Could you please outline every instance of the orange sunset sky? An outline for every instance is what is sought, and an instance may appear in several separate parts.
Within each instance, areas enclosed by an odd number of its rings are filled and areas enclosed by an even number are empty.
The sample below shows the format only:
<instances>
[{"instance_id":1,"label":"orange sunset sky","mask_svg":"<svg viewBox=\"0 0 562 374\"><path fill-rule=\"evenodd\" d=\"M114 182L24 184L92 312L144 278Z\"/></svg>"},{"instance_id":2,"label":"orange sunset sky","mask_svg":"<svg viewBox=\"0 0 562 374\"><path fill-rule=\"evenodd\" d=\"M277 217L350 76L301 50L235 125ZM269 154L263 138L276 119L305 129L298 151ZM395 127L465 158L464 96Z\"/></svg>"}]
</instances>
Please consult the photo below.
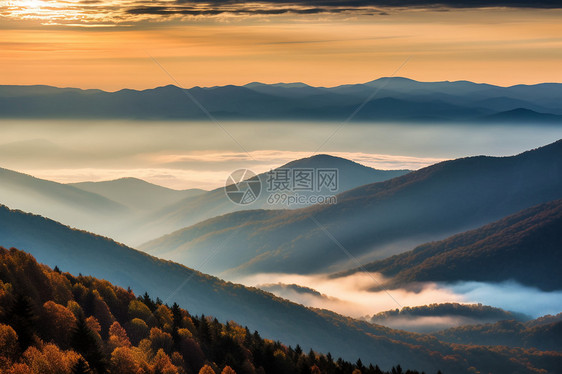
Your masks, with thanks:
<instances>
[{"instance_id":1,"label":"orange sunset sky","mask_svg":"<svg viewBox=\"0 0 562 374\"><path fill-rule=\"evenodd\" d=\"M395 74L422 81L467 80L503 85L562 82L562 11L555 1L547 1L538 8L532 5L504 7L509 1L497 1L501 7L479 8L448 1L436 4L431 1L275 1L253 2L234 1L194 2L175 0L136 1L130 0L17 0L0 2L0 84L42 84L111 90L126 88L148 88L174 83L149 56L161 64L183 87L241 84L257 81L268 83L301 81L309 84L326 86L367 81L392 74L409 58L408 62Z\"/></svg>"}]
</instances>

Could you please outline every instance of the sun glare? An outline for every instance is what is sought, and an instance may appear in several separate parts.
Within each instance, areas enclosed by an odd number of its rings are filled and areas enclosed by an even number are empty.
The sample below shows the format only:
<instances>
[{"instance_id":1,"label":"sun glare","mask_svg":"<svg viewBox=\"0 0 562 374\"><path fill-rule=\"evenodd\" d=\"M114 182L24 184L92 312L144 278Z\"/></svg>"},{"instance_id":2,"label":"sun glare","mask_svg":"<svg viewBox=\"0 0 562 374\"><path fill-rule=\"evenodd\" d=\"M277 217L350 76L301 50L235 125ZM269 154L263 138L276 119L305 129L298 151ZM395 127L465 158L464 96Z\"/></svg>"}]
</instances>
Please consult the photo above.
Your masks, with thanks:
<instances>
[{"instance_id":1,"label":"sun glare","mask_svg":"<svg viewBox=\"0 0 562 374\"><path fill-rule=\"evenodd\" d=\"M39 8L42 6L42 1L40 0L25 0L23 1L22 2L23 6L29 7L34 9Z\"/></svg>"}]
</instances>

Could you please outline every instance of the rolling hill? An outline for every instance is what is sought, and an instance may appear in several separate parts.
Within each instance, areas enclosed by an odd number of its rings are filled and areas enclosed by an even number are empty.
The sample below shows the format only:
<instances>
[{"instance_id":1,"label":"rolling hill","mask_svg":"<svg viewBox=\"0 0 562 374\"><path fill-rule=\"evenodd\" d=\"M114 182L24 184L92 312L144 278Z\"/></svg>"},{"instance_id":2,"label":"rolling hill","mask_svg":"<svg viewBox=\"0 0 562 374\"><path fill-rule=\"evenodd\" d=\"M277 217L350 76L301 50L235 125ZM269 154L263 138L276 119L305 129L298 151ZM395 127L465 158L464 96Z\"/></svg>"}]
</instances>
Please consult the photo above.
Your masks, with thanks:
<instances>
[{"instance_id":1,"label":"rolling hill","mask_svg":"<svg viewBox=\"0 0 562 374\"><path fill-rule=\"evenodd\" d=\"M0 168L0 195L3 203L15 209L19 209L46 216L77 228L84 229L107 234L112 232L112 226L107 222L109 218L119 220L129 216L131 212L128 207L98 194L67 185L37 178L26 174Z\"/></svg>"},{"instance_id":2,"label":"rolling hill","mask_svg":"<svg viewBox=\"0 0 562 374\"><path fill-rule=\"evenodd\" d=\"M351 374L358 368L365 374L391 374L396 368L383 373L379 368L360 361L355 364L317 352L307 353L298 345L294 348L261 337L257 331L253 332L231 321L225 324L205 315L195 316L175 304L168 306L146 294L141 296L105 281L89 276L77 276L37 263L31 255L13 248L9 250L0 247L0 354L0 372L7 374L25 373L36 374L116 373L120 374L137 373L165 374L198 373L246 374L259 373L281 374L314 371L315 366L324 372ZM80 365L88 367L93 370L80 370ZM419 374L419 371L407 371L411 374Z\"/></svg>"},{"instance_id":3,"label":"rolling hill","mask_svg":"<svg viewBox=\"0 0 562 374\"><path fill-rule=\"evenodd\" d=\"M464 326L448 329L431 334L443 341L454 343L485 345L500 345L512 347L535 347L541 349L555 351L560 351L562 348L560 337L562 333L562 327L561 314L541 323L541 319L524 322L513 320L507 320L494 323L483 324L471 326Z\"/></svg>"},{"instance_id":4,"label":"rolling hill","mask_svg":"<svg viewBox=\"0 0 562 374\"><path fill-rule=\"evenodd\" d=\"M174 263L160 260L105 238L72 229L47 219L0 206L0 245L24 248L42 262L52 267L56 265L64 271L93 275L110 281L123 287L131 286L137 294L145 291L152 295L157 295L168 304L174 300L194 314L214 315L222 321L233 320L252 329L257 329L264 337L278 339L287 344L311 347L320 352L329 352L354 360L359 356L366 362L375 361L382 367L389 367L397 363L429 372L435 372L439 369L457 373L467 373L474 367L482 371L498 373L530 373L543 368L548 373L554 373L561 363L562 357L559 353L497 347L492 350L483 347L448 344L426 336L398 331L340 316L327 311L309 309L289 302L259 290L225 282Z\"/></svg>"},{"instance_id":5,"label":"rolling hill","mask_svg":"<svg viewBox=\"0 0 562 374\"><path fill-rule=\"evenodd\" d=\"M429 281L436 282L478 281L485 282L497 282L514 280L522 284L549 291L562 289L562 278L554 276L562 266L562 229L562 199L530 208L483 227L450 237L445 240L424 244L411 251L363 266L363 268L373 272L379 272L391 278L387 287L394 287L408 283Z\"/></svg>"},{"instance_id":6,"label":"rolling hill","mask_svg":"<svg viewBox=\"0 0 562 374\"><path fill-rule=\"evenodd\" d=\"M562 198L562 140L552 144L511 157L470 157L439 163L387 181L362 186L338 195L336 205L318 205L291 211L270 211L262 210L238 212L220 216L170 234L141 246L143 250L195 267L203 263L211 248L218 260L207 267L209 272L230 277L263 272L306 273L339 271L358 266L354 261L350 261L345 251L364 262L382 259L391 255L403 252L428 241L443 239L453 234L475 228L538 204Z\"/></svg>"},{"instance_id":7,"label":"rolling hill","mask_svg":"<svg viewBox=\"0 0 562 374\"><path fill-rule=\"evenodd\" d=\"M531 321L531 317L523 314L507 311L499 308L478 304L441 303L390 310L378 313L367 319L371 322L389 327L414 332L433 332L447 328L488 323L493 323L501 321L510 320L521 322ZM463 343L459 339L458 343Z\"/></svg>"},{"instance_id":8,"label":"rolling hill","mask_svg":"<svg viewBox=\"0 0 562 374\"><path fill-rule=\"evenodd\" d=\"M114 201L134 211L147 212L151 212L176 203L184 199L204 194L206 191L199 189L192 189L180 191L167 188L147 182L143 180L135 178L122 178L116 180L97 182L88 182L72 183L71 185L80 189L103 196L110 200Z\"/></svg>"},{"instance_id":9,"label":"rolling hill","mask_svg":"<svg viewBox=\"0 0 562 374\"><path fill-rule=\"evenodd\" d=\"M302 207L310 204L300 204L290 205L268 201L268 197L274 194L266 192L269 186L268 173L263 173L258 175L261 185L262 192L254 203L243 205L234 204L226 195L224 186L197 196L184 199L154 212L131 225L131 232L127 234L128 241L140 244L147 241L214 217L237 211L253 209L286 209ZM337 169L338 188L336 192L322 192L323 195L346 191L362 185L386 180L406 174L410 170L377 170L343 158L321 154L293 161L273 170L273 171L303 169ZM300 191L296 192L286 191L280 191L288 195L310 196L319 193L312 191ZM150 253L158 255L159 251Z\"/></svg>"}]
</instances>

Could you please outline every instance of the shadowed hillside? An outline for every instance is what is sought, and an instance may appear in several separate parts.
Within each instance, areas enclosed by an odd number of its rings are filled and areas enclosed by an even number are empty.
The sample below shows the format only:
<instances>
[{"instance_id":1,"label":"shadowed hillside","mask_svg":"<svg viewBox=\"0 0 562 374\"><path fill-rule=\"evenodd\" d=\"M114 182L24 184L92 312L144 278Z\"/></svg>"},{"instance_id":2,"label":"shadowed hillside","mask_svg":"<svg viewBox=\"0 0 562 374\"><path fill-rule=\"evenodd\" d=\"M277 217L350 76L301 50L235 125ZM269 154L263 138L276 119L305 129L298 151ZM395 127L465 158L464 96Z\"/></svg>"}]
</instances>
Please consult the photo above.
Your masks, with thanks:
<instances>
[{"instance_id":1,"label":"shadowed hillside","mask_svg":"<svg viewBox=\"0 0 562 374\"><path fill-rule=\"evenodd\" d=\"M388 287L397 287L406 283L430 281L435 282L476 281L487 282L496 282L515 280L525 285L537 287L548 291L562 289L562 279L556 275L562 266L562 206L562 199L536 206L475 230L453 236L445 240L422 245L411 251L380 261L365 265L367 271L378 272L392 278L389 282Z\"/></svg>"},{"instance_id":2,"label":"shadowed hillside","mask_svg":"<svg viewBox=\"0 0 562 374\"><path fill-rule=\"evenodd\" d=\"M233 374L308 372L316 370L349 374L358 369L367 374L384 374L377 366L351 363L313 352L305 353L299 345L293 348L262 338L257 331L253 333L232 321L222 324L211 317L193 316L176 304L164 305L160 299L153 300L148 294L136 297L133 292L92 277L76 276L40 265L29 255L15 249L7 250L0 247L0 372L8 374L28 373L33 374L55 373L60 374L83 373L88 368L93 374L109 373L145 373L149 374L212 373ZM411 374L418 374L418 371L407 371Z\"/></svg>"},{"instance_id":3,"label":"shadowed hillside","mask_svg":"<svg viewBox=\"0 0 562 374\"><path fill-rule=\"evenodd\" d=\"M356 263L345 263L348 259L334 239L353 255L363 260L384 258L404 251L431 240L442 239L455 233L478 227L537 204L562 198L562 141L511 157L472 157L443 162L384 182L365 185L339 195L336 205L319 205L292 211L254 211L240 212L217 217L142 245L142 250L153 251L166 258L196 266L204 261L208 248L216 248L220 262L215 262L207 269L214 273L224 272L228 276L264 272L312 273L354 267Z\"/></svg>"},{"instance_id":4,"label":"shadowed hillside","mask_svg":"<svg viewBox=\"0 0 562 374\"><path fill-rule=\"evenodd\" d=\"M156 238L187 226L193 225L210 218L237 211L252 209L292 209L310 205L311 204L299 204L294 206L267 201L272 194L267 192L269 176L267 172L257 175L261 183L262 192L255 202L247 205L236 205L226 196L224 186L195 197L190 197L159 210L152 214L133 224L128 235L131 237L130 241L140 244L148 240ZM337 169L339 185L336 191L328 194L340 193L367 184L383 181L406 174L410 170L377 170L343 158L320 154L288 163L273 170L292 170L302 168L314 168L319 169L324 168ZM302 196L310 196L316 192L300 191L297 193ZM290 191L282 191L288 195L295 195ZM155 251L151 254L159 255L159 251Z\"/></svg>"},{"instance_id":5,"label":"shadowed hillside","mask_svg":"<svg viewBox=\"0 0 562 374\"><path fill-rule=\"evenodd\" d=\"M531 367L542 367L552 372L551 365L558 365L562 358L559 354L497 348L490 350L474 346L467 347L444 344L433 338L386 328L348 318L326 311L308 309L276 297L268 293L234 284L197 272L180 265L160 260L101 237L84 232L73 230L44 218L0 207L0 245L23 248L51 267L57 265L64 271L68 270L73 274L91 274L124 287L131 286L134 292L158 295L166 304L174 301L194 314L210 314L222 321L232 320L257 330L265 337L275 339L294 346L300 344L307 349L311 347L319 352L330 352L351 360L361 357L364 362L375 361L383 368L389 368L397 363L429 372L440 370L464 374L472 366L497 373L532 372Z\"/></svg>"}]
</instances>

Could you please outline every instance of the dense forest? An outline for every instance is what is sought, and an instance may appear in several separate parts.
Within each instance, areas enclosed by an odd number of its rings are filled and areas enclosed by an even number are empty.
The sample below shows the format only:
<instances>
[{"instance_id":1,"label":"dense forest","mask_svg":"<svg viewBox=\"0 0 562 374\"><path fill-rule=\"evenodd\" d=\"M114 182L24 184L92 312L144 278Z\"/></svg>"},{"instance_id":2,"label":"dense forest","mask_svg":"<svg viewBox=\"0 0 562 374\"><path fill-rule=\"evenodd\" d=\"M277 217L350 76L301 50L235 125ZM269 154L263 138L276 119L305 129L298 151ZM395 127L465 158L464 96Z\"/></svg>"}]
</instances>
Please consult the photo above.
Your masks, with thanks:
<instances>
[{"instance_id":1,"label":"dense forest","mask_svg":"<svg viewBox=\"0 0 562 374\"><path fill-rule=\"evenodd\" d=\"M396 309L380 312L374 315L369 320L373 322L382 321L386 319L396 317L427 317L454 316L467 317L484 320L486 319L493 320L515 320L524 321L532 319L524 314L507 311L502 309L480 304L443 303L439 304L434 303L429 305L410 307L406 306L401 309Z\"/></svg>"},{"instance_id":2,"label":"dense forest","mask_svg":"<svg viewBox=\"0 0 562 374\"><path fill-rule=\"evenodd\" d=\"M463 326L448 329L431 334L442 341L454 343L485 345L500 345L512 347L536 348L537 349L562 352L562 313L555 316L547 316L540 319L526 322L520 322L513 320L506 320L493 323Z\"/></svg>"},{"instance_id":3,"label":"dense forest","mask_svg":"<svg viewBox=\"0 0 562 374\"><path fill-rule=\"evenodd\" d=\"M405 284L430 281L441 282L471 281L492 282L500 282L508 280L515 280L521 284L538 288L547 291L562 289L562 277L544 275L558 273L562 265L562 253L560 249L562 242L562 200L556 200L529 208L479 228L458 234L442 240L421 245L410 251L368 264L364 267L369 271L378 272L392 278L386 285L391 288L397 288Z\"/></svg>"},{"instance_id":4,"label":"dense forest","mask_svg":"<svg viewBox=\"0 0 562 374\"><path fill-rule=\"evenodd\" d=\"M311 351L306 353L299 346L289 347L277 342L261 338L259 334L233 322L223 324L208 315L193 316L176 304L166 305L159 298L153 299L147 294L135 296L132 291L117 287L106 281L87 276L76 276L37 263L33 256L16 249L8 250L0 247L0 372L10 374L39 373L43 374L100 373L200 373L204 374L261 373L388 373L371 364L364 364L359 360L353 363ZM419 373L396 366L388 374L415 374Z\"/></svg>"}]
</instances>

